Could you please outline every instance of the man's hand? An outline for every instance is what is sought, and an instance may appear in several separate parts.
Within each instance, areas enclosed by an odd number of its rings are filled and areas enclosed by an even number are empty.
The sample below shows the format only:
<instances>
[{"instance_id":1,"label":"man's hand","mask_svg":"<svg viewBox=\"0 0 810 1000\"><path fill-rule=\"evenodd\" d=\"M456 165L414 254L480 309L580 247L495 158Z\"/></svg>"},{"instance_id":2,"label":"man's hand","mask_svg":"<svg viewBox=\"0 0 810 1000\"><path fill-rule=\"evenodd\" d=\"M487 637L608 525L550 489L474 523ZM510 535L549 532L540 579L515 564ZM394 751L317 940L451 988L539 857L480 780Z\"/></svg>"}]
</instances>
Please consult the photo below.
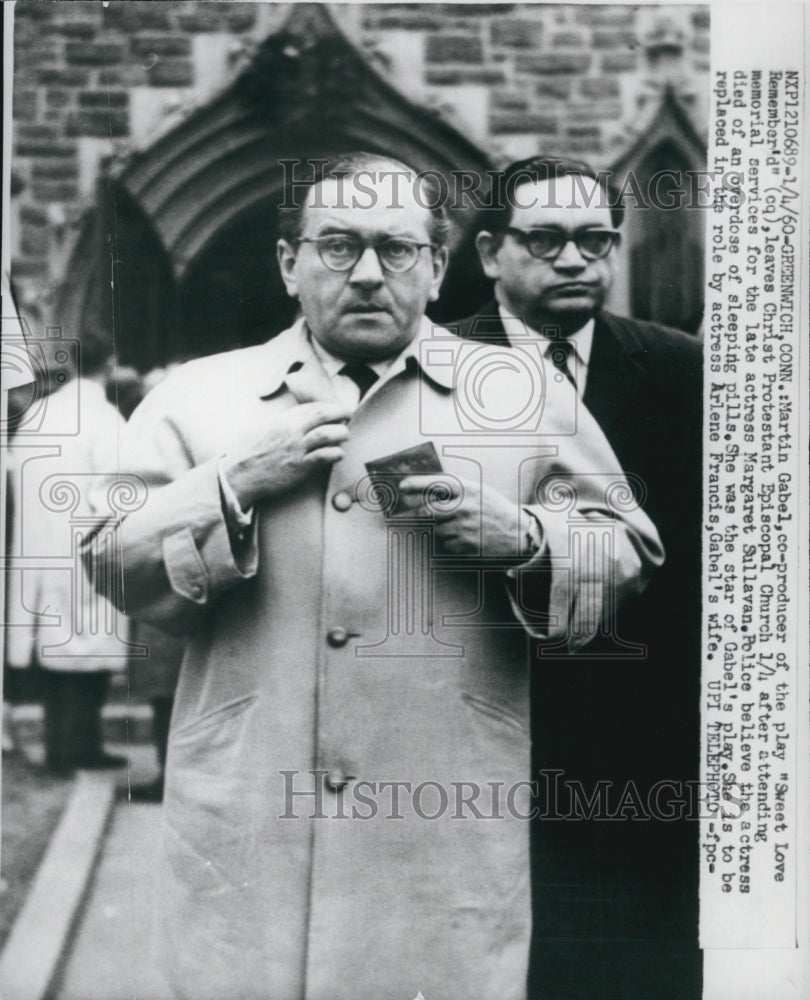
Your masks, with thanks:
<instances>
[{"instance_id":1,"label":"man's hand","mask_svg":"<svg viewBox=\"0 0 810 1000\"><path fill-rule=\"evenodd\" d=\"M434 474L405 477L398 485L401 508L409 510L418 516L432 517L435 522L435 532L447 552L455 554L472 554L517 556L521 542L521 509L493 489L468 480Z\"/></svg>"},{"instance_id":2,"label":"man's hand","mask_svg":"<svg viewBox=\"0 0 810 1000\"><path fill-rule=\"evenodd\" d=\"M314 471L334 464L344 457L343 445L350 435L344 422L350 418L352 410L341 403L331 402L310 402L297 405L281 415L254 445L235 457L227 456L223 463L223 472L242 509L246 510L259 500L286 492L296 486Z\"/></svg>"}]
</instances>

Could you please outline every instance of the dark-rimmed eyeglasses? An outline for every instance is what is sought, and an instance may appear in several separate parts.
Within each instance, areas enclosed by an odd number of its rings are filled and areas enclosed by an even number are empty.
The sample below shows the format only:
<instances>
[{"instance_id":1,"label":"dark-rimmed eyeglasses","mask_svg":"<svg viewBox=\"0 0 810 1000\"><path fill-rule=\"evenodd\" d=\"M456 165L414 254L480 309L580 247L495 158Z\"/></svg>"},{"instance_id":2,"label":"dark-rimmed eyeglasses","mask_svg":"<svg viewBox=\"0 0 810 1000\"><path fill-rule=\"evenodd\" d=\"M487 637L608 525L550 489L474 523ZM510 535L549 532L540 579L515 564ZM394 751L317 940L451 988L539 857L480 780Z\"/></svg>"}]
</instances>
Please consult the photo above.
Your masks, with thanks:
<instances>
[{"instance_id":1,"label":"dark-rimmed eyeglasses","mask_svg":"<svg viewBox=\"0 0 810 1000\"><path fill-rule=\"evenodd\" d=\"M587 260L592 260L605 258L621 237L618 231L613 229L584 229L573 233L557 227L541 227L525 230L507 226L505 231L514 236L528 251L534 258L542 260L555 260L570 241L574 243L581 256Z\"/></svg>"},{"instance_id":2,"label":"dark-rimmed eyeglasses","mask_svg":"<svg viewBox=\"0 0 810 1000\"><path fill-rule=\"evenodd\" d=\"M360 260L367 248L372 247L377 255L381 269L388 273L401 274L410 271L416 264L421 250L425 248L435 249L435 244L423 243L403 238L391 238L376 242L367 242L352 234L325 235L318 238L298 238L297 243L311 243L316 246L321 260L328 269L337 272L344 272L352 270Z\"/></svg>"}]
</instances>

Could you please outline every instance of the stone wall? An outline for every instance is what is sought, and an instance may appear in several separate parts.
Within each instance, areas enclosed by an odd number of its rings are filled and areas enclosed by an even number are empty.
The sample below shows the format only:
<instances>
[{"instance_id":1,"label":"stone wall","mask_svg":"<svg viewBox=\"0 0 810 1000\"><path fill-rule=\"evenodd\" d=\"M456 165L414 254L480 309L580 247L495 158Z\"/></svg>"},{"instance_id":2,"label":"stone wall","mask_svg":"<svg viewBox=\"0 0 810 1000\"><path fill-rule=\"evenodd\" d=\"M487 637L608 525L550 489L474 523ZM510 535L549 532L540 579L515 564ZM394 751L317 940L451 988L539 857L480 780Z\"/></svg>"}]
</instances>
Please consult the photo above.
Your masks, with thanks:
<instances>
[{"instance_id":1,"label":"stone wall","mask_svg":"<svg viewBox=\"0 0 810 1000\"><path fill-rule=\"evenodd\" d=\"M129 0L107 3L91 0L66 3L55 0L20 0L15 7L13 116L14 120L12 242L13 276L25 299L43 295L62 277L80 217L94 201L100 169L105 162L149 144L197 105L212 97L231 77L229 64L239 54L242 40L263 37L274 28L266 5L233 2L207 3Z\"/></svg>"},{"instance_id":2,"label":"stone wall","mask_svg":"<svg viewBox=\"0 0 810 1000\"><path fill-rule=\"evenodd\" d=\"M363 36L366 46L376 46L388 62L387 70L402 90L418 102L437 109L501 163L541 150L590 159L597 165L608 166L625 150L645 122L645 112L660 104L661 90L669 84L692 116L698 132L705 133L708 112L706 95L709 67L709 21L708 8L525 4L370 5L363 11Z\"/></svg>"},{"instance_id":3,"label":"stone wall","mask_svg":"<svg viewBox=\"0 0 810 1000\"><path fill-rule=\"evenodd\" d=\"M628 146L660 102L664 87L673 88L700 133L706 129L705 91L708 74L709 21L706 7L567 6L531 4L332 5L335 18L380 73L415 103L445 118L499 163L542 150L588 158L600 167L610 165ZM105 165L146 147L225 87L245 66L258 43L278 28L290 11L289 5L183 0L17 0L14 31L15 82L11 247L15 282L26 299L42 297L63 277L81 214L94 203L98 179Z\"/></svg>"}]
</instances>

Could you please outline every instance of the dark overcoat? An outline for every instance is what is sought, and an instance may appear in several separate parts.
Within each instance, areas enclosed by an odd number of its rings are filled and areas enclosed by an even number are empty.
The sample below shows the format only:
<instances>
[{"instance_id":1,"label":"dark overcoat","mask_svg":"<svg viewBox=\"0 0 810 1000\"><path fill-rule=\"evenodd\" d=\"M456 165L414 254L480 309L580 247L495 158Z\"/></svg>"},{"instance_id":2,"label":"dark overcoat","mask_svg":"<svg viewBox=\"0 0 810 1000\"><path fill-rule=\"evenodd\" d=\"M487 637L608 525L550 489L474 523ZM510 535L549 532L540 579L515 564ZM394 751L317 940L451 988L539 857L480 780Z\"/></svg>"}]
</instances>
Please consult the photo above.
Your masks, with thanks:
<instances>
[{"instance_id":1,"label":"dark overcoat","mask_svg":"<svg viewBox=\"0 0 810 1000\"><path fill-rule=\"evenodd\" d=\"M597 638L573 657L542 656L533 670L532 726L534 774L562 772L562 777L541 782L541 791L560 791L564 777L592 794L601 782L611 783L610 811L636 790L645 812L660 788L661 813L673 816L632 819L632 807L624 820L538 821L533 824L534 928L530 995L542 997L544 989L563 1000L594 995L606 1000L653 996L660 1000L700 1000L702 964L698 943L698 827L694 790L699 778L703 356L701 339L667 327L602 312L596 318L583 402L604 432L629 479L643 492L643 507L659 530L668 558L644 593L625 604L616 617L615 632L619 639ZM463 336L498 345L509 343L494 300L457 327ZM571 797L561 792L554 803L542 796L542 811L571 812Z\"/></svg>"}]
</instances>

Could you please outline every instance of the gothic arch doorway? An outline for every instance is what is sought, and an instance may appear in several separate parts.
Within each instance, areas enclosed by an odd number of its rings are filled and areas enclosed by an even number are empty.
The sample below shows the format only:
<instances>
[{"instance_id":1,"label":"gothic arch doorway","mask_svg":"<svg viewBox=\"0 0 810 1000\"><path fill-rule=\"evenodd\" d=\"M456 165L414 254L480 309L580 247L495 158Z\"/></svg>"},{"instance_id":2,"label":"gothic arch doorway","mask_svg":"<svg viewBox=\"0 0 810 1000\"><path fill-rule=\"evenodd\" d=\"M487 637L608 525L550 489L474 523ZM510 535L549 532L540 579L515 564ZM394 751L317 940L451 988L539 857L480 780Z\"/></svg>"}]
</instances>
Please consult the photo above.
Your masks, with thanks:
<instances>
[{"instance_id":1,"label":"gothic arch doorway","mask_svg":"<svg viewBox=\"0 0 810 1000\"><path fill-rule=\"evenodd\" d=\"M275 203L258 204L222 229L193 260L184 275L180 291L187 341L185 353L207 354L262 342L289 325L295 316L296 303L287 296L275 262L275 248L277 225Z\"/></svg>"},{"instance_id":2,"label":"gothic arch doorway","mask_svg":"<svg viewBox=\"0 0 810 1000\"><path fill-rule=\"evenodd\" d=\"M276 206L283 198L285 171L296 170L296 178L313 174L306 161L361 149L397 157L419 170L474 171L484 178L492 164L478 148L436 116L415 106L381 78L338 28L324 4L296 4L284 25L258 48L251 62L229 88L115 173L112 169L100 184L99 217L77 244L70 284L63 289L62 315L75 317L79 329L87 324L90 305L107 328L116 319L118 358L142 369L259 341L287 326L295 308L287 297L275 268ZM450 279L436 317L467 312L467 289ZM131 322L121 314L147 294L166 301L162 315ZM450 207L457 240L465 227L469 213ZM148 258L140 276L122 260ZM120 307L106 294L112 269ZM158 261L167 263L159 275L152 273ZM113 245L99 249L100 239L111 240ZM285 161L298 161L300 168L284 167ZM98 295L87 292L94 284L102 290ZM131 209L126 218L119 209L122 204ZM143 250L131 249L139 240Z\"/></svg>"},{"instance_id":3,"label":"gothic arch doorway","mask_svg":"<svg viewBox=\"0 0 810 1000\"><path fill-rule=\"evenodd\" d=\"M630 253L631 295L631 314L640 319L657 319L670 325L692 331L700 325L703 305L703 262L702 227L692 225L689 213L696 211L689 207L690 187L687 162L670 143L662 143L641 161L638 168L639 181L645 190L654 190L661 207L644 213L637 218L637 229Z\"/></svg>"},{"instance_id":4,"label":"gothic arch doorway","mask_svg":"<svg viewBox=\"0 0 810 1000\"><path fill-rule=\"evenodd\" d=\"M705 211L698 204L697 193L706 164L705 146L672 90L667 88L647 127L627 152L612 166L612 180L619 190L627 193L623 239L626 256L617 281L612 302L617 311L694 332L699 329L703 311Z\"/></svg>"}]
</instances>

